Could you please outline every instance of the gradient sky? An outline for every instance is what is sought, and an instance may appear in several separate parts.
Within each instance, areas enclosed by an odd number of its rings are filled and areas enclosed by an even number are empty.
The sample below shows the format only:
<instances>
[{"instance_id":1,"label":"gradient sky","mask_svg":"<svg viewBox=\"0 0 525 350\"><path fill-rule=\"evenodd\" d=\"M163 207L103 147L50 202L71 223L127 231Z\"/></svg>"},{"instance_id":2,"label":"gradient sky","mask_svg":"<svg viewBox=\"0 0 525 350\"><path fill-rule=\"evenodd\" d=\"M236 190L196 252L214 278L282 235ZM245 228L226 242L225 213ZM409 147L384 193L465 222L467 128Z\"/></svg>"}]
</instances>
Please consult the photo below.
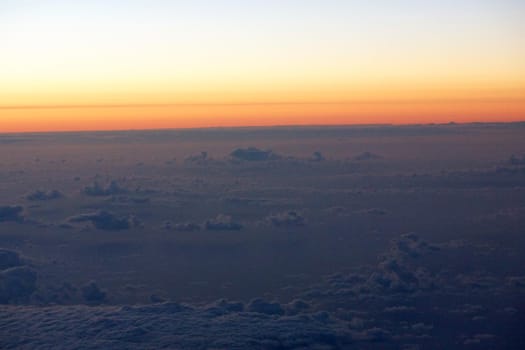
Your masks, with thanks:
<instances>
[{"instance_id":1,"label":"gradient sky","mask_svg":"<svg viewBox=\"0 0 525 350\"><path fill-rule=\"evenodd\" d=\"M88 1L0 0L0 132L27 131L115 129L245 125L409 123L525 120L525 0L446 0L436 1L380 0L369 1L335 0L172 1L94 0Z\"/></svg>"}]
</instances>

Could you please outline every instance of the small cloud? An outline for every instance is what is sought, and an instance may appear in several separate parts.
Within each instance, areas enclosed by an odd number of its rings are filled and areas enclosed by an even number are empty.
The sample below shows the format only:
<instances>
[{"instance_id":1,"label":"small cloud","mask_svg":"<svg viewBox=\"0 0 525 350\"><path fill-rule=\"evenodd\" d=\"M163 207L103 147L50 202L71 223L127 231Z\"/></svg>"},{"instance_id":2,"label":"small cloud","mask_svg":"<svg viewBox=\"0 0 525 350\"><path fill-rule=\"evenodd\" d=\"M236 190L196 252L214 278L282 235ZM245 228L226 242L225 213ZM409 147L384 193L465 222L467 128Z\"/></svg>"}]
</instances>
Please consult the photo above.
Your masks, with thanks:
<instances>
[{"instance_id":1,"label":"small cloud","mask_svg":"<svg viewBox=\"0 0 525 350\"><path fill-rule=\"evenodd\" d=\"M132 217L128 216L118 216L110 212L106 211L97 211L99 212L92 213L82 214L69 218L68 221L73 223L90 222L93 224L96 229L103 230L113 230L111 231L125 230L129 229L136 224L136 219Z\"/></svg>"},{"instance_id":2,"label":"small cloud","mask_svg":"<svg viewBox=\"0 0 525 350\"><path fill-rule=\"evenodd\" d=\"M9 222L7 221L16 222L20 222L24 220L22 213L23 213L24 208L21 206L9 205L11 206L0 206L0 222Z\"/></svg>"},{"instance_id":3,"label":"small cloud","mask_svg":"<svg viewBox=\"0 0 525 350\"><path fill-rule=\"evenodd\" d=\"M308 159L311 161L318 162L327 160L326 159L322 154L322 153L318 151L314 152L313 152L312 156Z\"/></svg>"},{"instance_id":4,"label":"small cloud","mask_svg":"<svg viewBox=\"0 0 525 350\"><path fill-rule=\"evenodd\" d=\"M287 315L296 315L300 313L304 312L310 309L311 305L307 302L303 300L299 299L296 299L285 305Z\"/></svg>"},{"instance_id":5,"label":"small cloud","mask_svg":"<svg viewBox=\"0 0 525 350\"><path fill-rule=\"evenodd\" d=\"M176 231L185 232L191 232L198 231L201 229L201 225L194 223L179 223L172 225L172 229Z\"/></svg>"},{"instance_id":6,"label":"small cloud","mask_svg":"<svg viewBox=\"0 0 525 350\"><path fill-rule=\"evenodd\" d=\"M252 300L248 305L248 311L258 313L270 315L284 315L284 310L280 304L276 302L269 302L259 298Z\"/></svg>"},{"instance_id":7,"label":"small cloud","mask_svg":"<svg viewBox=\"0 0 525 350\"><path fill-rule=\"evenodd\" d=\"M96 180L92 186L88 186L84 188L84 193L89 196L109 196L113 195L124 194L128 192L127 190L119 185L118 182L113 180L107 186L103 186Z\"/></svg>"},{"instance_id":8,"label":"small cloud","mask_svg":"<svg viewBox=\"0 0 525 350\"><path fill-rule=\"evenodd\" d=\"M368 208L370 209L365 209L358 211L358 213L376 216L383 216L388 214L388 212L386 210L378 208Z\"/></svg>"},{"instance_id":9,"label":"small cloud","mask_svg":"<svg viewBox=\"0 0 525 350\"><path fill-rule=\"evenodd\" d=\"M380 159L383 157L381 156L373 153L366 151L368 152L364 152L354 157L353 159L357 161L363 161Z\"/></svg>"},{"instance_id":10,"label":"small cloud","mask_svg":"<svg viewBox=\"0 0 525 350\"><path fill-rule=\"evenodd\" d=\"M239 148L231 152L230 155L233 159L241 161L261 161L276 160L281 158L280 156L274 153L270 150L263 150L253 147L247 148Z\"/></svg>"},{"instance_id":11,"label":"small cloud","mask_svg":"<svg viewBox=\"0 0 525 350\"><path fill-rule=\"evenodd\" d=\"M231 216L220 214L214 219L206 220L205 226L207 230L232 231L240 230L244 227L241 224L233 221Z\"/></svg>"},{"instance_id":12,"label":"small cloud","mask_svg":"<svg viewBox=\"0 0 525 350\"><path fill-rule=\"evenodd\" d=\"M34 201L44 201L62 198L64 196L63 195L60 191L56 190L45 191L37 190L26 197L27 200Z\"/></svg>"},{"instance_id":13,"label":"small cloud","mask_svg":"<svg viewBox=\"0 0 525 350\"><path fill-rule=\"evenodd\" d=\"M304 226L306 222L305 218L302 215L295 211L286 211L288 212L277 213L279 214L271 215L265 220L274 226L282 228L297 227Z\"/></svg>"},{"instance_id":14,"label":"small cloud","mask_svg":"<svg viewBox=\"0 0 525 350\"><path fill-rule=\"evenodd\" d=\"M197 155L192 155L186 158L184 161L187 164L205 164L209 158L208 157L208 153L204 151Z\"/></svg>"}]
</instances>

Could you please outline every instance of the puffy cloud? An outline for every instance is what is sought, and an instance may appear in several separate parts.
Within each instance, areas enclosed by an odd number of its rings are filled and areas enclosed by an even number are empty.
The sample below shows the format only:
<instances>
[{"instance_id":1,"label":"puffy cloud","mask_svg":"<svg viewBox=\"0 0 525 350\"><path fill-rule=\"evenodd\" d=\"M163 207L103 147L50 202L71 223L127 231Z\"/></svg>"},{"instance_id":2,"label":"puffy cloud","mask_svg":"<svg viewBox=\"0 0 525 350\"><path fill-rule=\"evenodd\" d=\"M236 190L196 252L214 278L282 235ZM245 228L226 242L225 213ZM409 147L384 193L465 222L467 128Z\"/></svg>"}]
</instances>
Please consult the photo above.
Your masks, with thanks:
<instances>
[{"instance_id":1,"label":"puffy cloud","mask_svg":"<svg viewBox=\"0 0 525 350\"><path fill-rule=\"evenodd\" d=\"M284 315L284 310L280 304L275 302L269 302L263 299L258 298L252 300L247 307L248 311L270 315Z\"/></svg>"},{"instance_id":2,"label":"puffy cloud","mask_svg":"<svg viewBox=\"0 0 525 350\"><path fill-rule=\"evenodd\" d=\"M270 150L263 150L253 147L247 148L239 148L231 152L230 155L234 160L245 161L261 161L276 160L281 158L280 156L274 153Z\"/></svg>"},{"instance_id":3,"label":"puffy cloud","mask_svg":"<svg viewBox=\"0 0 525 350\"><path fill-rule=\"evenodd\" d=\"M14 205L10 205L8 206L0 206L0 222L6 222L10 221L15 222L20 222L24 220L22 213L23 213L24 209L22 206Z\"/></svg>"},{"instance_id":4,"label":"puffy cloud","mask_svg":"<svg viewBox=\"0 0 525 350\"><path fill-rule=\"evenodd\" d=\"M103 230L110 230L112 231L125 230L129 229L137 223L133 217L127 216L118 216L110 212L106 211L97 211L99 212L82 214L69 218L68 221L73 223L90 222L93 224L96 229Z\"/></svg>"},{"instance_id":5,"label":"puffy cloud","mask_svg":"<svg viewBox=\"0 0 525 350\"><path fill-rule=\"evenodd\" d=\"M287 228L305 226L306 222L305 218L299 213L295 211L288 211L280 213L274 215L270 215L270 216L266 218L266 221L276 227L283 228Z\"/></svg>"},{"instance_id":6,"label":"puffy cloud","mask_svg":"<svg viewBox=\"0 0 525 350\"><path fill-rule=\"evenodd\" d=\"M87 284L81 288L81 292L84 299L87 303L92 304L96 304L103 303L106 299L106 292L100 289L96 282L92 281Z\"/></svg>"},{"instance_id":7,"label":"puffy cloud","mask_svg":"<svg viewBox=\"0 0 525 350\"><path fill-rule=\"evenodd\" d=\"M208 305L200 308L174 303L168 303L138 306L95 306L15 307L10 306L1 308L2 318L0 322L5 333L0 342L8 348L23 347L56 347L58 340L64 348L80 348L87 344L95 344L99 348L126 349L158 348L172 348L174 343L178 349L279 349L283 350L300 349L336 349L351 348L353 340L352 333L344 323L334 319L327 318L323 313L288 316L247 311L241 310L240 304L220 300L213 306ZM60 335L59 339L49 334Z\"/></svg>"},{"instance_id":8,"label":"puffy cloud","mask_svg":"<svg viewBox=\"0 0 525 350\"><path fill-rule=\"evenodd\" d=\"M95 181L93 185L84 187L84 193L89 196L107 196L123 194L128 193L127 189L120 186L117 181L113 180L106 186L101 185L98 181Z\"/></svg>"},{"instance_id":9,"label":"puffy cloud","mask_svg":"<svg viewBox=\"0 0 525 350\"><path fill-rule=\"evenodd\" d=\"M244 227L239 223L233 221L231 216L220 214L214 219L206 220L205 227L207 230L228 231L235 231L240 230Z\"/></svg>"},{"instance_id":10,"label":"puffy cloud","mask_svg":"<svg viewBox=\"0 0 525 350\"><path fill-rule=\"evenodd\" d=\"M196 155L192 155L186 158L185 161L186 164L199 164L201 165L206 163L209 158L208 157L208 153L206 152L201 152L201 153Z\"/></svg>"},{"instance_id":11,"label":"puffy cloud","mask_svg":"<svg viewBox=\"0 0 525 350\"><path fill-rule=\"evenodd\" d=\"M62 198L64 196L63 195L60 191L56 190L52 190L48 191L37 190L26 197L27 200L34 201L44 201Z\"/></svg>"},{"instance_id":12,"label":"puffy cloud","mask_svg":"<svg viewBox=\"0 0 525 350\"><path fill-rule=\"evenodd\" d=\"M6 269L0 272L0 304L12 303L27 300L30 295L36 290L36 284L37 276L34 270L27 266L18 266Z\"/></svg>"},{"instance_id":13,"label":"puffy cloud","mask_svg":"<svg viewBox=\"0 0 525 350\"><path fill-rule=\"evenodd\" d=\"M8 269L9 268L23 265L23 263L18 252L1 248L0 249L0 270Z\"/></svg>"},{"instance_id":14,"label":"puffy cloud","mask_svg":"<svg viewBox=\"0 0 525 350\"><path fill-rule=\"evenodd\" d=\"M311 309L311 305L307 302L301 299L296 299L285 305L286 313L289 315L296 315L300 313L302 313Z\"/></svg>"}]
</instances>

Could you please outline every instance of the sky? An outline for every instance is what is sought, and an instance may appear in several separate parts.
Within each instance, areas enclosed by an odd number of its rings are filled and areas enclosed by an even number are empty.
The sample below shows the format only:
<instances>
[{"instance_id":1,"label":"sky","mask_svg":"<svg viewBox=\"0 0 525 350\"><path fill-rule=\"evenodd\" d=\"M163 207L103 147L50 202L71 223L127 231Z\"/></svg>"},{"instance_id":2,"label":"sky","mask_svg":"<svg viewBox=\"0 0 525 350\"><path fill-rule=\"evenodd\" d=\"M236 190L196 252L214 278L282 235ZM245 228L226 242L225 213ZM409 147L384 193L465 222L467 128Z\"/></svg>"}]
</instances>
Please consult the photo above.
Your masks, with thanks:
<instances>
[{"instance_id":1,"label":"sky","mask_svg":"<svg viewBox=\"0 0 525 350\"><path fill-rule=\"evenodd\" d=\"M415 123L525 120L525 2L518 0L462 0L420 1L398 0L355 1L319 0L212 1L110 0L75 1L55 0L0 0L0 132L123 129L143 129L257 125Z\"/></svg>"}]
</instances>

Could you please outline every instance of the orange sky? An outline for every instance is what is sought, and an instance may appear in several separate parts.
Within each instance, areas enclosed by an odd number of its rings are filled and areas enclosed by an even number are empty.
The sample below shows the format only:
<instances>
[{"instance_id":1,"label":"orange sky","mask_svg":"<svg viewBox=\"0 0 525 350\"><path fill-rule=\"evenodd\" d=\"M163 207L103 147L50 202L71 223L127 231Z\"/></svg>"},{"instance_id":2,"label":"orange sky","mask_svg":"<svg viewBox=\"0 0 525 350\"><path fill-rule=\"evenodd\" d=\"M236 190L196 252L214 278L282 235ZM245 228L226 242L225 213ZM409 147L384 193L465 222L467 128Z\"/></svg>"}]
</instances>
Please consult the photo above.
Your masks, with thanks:
<instances>
[{"instance_id":1,"label":"orange sky","mask_svg":"<svg viewBox=\"0 0 525 350\"><path fill-rule=\"evenodd\" d=\"M443 1L438 4L379 0L372 5L334 0L304 2L293 0L285 3L276 0L245 2L234 0L215 2L196 0L190 4L140 1L96 0L90 2L44 1L29 0L0 4L0 132L75 130L180 128L214 126L405 123L426 123L525 120L525 36L524 5L513 0Z\"/></svg>"}]
</instances>

